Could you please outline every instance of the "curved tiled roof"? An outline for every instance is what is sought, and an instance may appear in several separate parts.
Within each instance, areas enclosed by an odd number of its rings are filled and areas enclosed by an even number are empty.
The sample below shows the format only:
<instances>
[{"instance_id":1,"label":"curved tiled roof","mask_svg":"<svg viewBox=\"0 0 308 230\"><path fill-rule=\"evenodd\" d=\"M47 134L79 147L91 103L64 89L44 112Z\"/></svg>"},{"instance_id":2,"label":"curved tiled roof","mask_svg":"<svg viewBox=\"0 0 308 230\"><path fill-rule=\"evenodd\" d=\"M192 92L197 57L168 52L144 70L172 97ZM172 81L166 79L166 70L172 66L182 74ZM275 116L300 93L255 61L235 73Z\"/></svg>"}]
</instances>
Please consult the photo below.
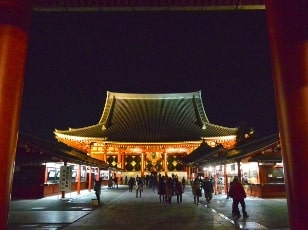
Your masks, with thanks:
<instances>
[{"instance_id":1,"label":"curved tiled roof","mask_svg":"<svg viewBox=\"0 0 308 230\"><path fill-rule=\"evenodd\" d=\"M183 156L181 160L187 165L202 164L203 164L207 161L214 155L218 153L227 152L227 148L226 150L221 144L214 147L209 146L206 142L203 141L198 148L197 148L188 155L184 157Z\"/></svg>"},{"instance_id":2,"label":"curved tiled roof","mask_svg":"<svg viewBox=\"0 0 308 230\"><path fill-rule=\"evenodd\" d=\"M228 160L234 160L232 161L240 160L243 158L247 157L248 155L252 155L257 153L261 153L264 149L272 148L270 147L277 146L280 142L280 138L278 133L277 133L258 139L254 140L254 139L242 145L236 147L228 151L227 161Z\"/></svg>"},{"instance_id":3,"label":"curved tiled roof","mask_svg":"<svg viewBox=\"0 0 308 230\"><path fill-rule=\"evenodd\" d=\"M31 135L20 132L18 138L18 147L16 151L16 160L15 160L17 164L27 164L31 163L40 164L48 162L66 162L80 164L84 164L92 166L99 167L102 169L106 169L110 168L109 165L100 160L91 157L77 150L60 143L48 141ZM38 150L28 151L25 149L30 147Z\"/></svg>"},{"instance_id":4,"label":"curved tiled roof","mask_svg":"<svg viewBox=\"0 0 308 230\"><path fill-rule=\"evenodd\" d=\"M222 145L218 145L215 147L211 147L204 142L201 143L199 147L192 151L190 155L183 157L182 160L186 165L201 165L202 167L208 164L222 164L235 162L240 161L245 158L252 157L249 161L252 162L282 162L281 152L267 152L263 154L264 150L270 149L279 145L280 141L279 134L276 133L262 138L250 141L244 144L229 150L225 149Z\"/></svg>"},{"instance_id":5,"label":"curved tiled roof","mask_svg":"<svg viewBox=\"0 0 308 230\"><path fill-rule=\"evenodd\" d=\"M162 142L197 141L209 137L232 136L236 135L237 128L229 128L212 124L209 121L204 110L200 91L185 93L155 94L143 94L123 93L107 92L107 96L104 109L101 118L97 124L90 126L81 128L65 130L55 130L55 136L63 138L77 137L84 138L101 138L107 141L124 142Z\"/></svg>"}]
</instances>

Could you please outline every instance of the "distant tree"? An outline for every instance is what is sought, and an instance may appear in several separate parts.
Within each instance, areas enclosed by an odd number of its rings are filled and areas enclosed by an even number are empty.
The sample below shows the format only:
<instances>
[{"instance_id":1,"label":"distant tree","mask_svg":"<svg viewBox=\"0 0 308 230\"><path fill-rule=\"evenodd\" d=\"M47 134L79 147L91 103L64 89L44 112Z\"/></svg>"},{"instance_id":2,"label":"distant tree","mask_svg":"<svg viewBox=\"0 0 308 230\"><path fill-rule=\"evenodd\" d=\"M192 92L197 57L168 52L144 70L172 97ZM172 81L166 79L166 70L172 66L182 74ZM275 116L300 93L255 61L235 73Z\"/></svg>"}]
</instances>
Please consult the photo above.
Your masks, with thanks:
<instances>
[{"instance_id":1,"label":"distant tree","mask_svg":"<svg viewBox=\"0 0 308 230\"><path fill-rule=\"evenodd\" d=\"M249 127L245 122L243 122L238 126L238 130L236 136L236 146L238 146L247 143L247 141L253 138L255 133L255 131L253 127Z\"/></svg>"}]
</instances>

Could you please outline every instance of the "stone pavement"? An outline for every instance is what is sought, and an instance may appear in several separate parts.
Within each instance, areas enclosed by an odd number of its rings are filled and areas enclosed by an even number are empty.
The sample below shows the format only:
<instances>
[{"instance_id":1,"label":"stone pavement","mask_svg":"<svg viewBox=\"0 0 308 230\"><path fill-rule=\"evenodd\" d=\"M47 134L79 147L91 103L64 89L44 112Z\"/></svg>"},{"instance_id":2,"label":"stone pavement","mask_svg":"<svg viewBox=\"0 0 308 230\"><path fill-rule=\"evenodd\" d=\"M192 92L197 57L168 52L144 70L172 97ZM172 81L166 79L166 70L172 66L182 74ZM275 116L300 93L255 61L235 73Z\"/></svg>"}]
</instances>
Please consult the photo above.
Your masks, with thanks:
<instances>
[{"instance_id":1,"label":"stone pavement","mask_svg":"<svg viewBox=\"0 0 308 230\"><path fill-rule=\"evenodd\" d=\"M226 199L226 195L214 195L211 203L207 204L204 197L201 197L199 206L194 204L190 186L187 187L183 195L183 203L176 203L176 197L172 197L172 203L160 203L158 195L151 189L145 187L141 198L136 198L135 190L129 192L126 186L122 185L117 189L107 189L107 187L103 187L101 196L102 202L101 206L95 206L91 199L95 199L94 191L82 190L79 195L75 192L66 194L66 198L62 199L60 195L36 200L25 200L11 201L10 206L9 221L8 230L29 229L59 230L110 229L118 230L143 229L147 230L158 229L191 229L195 228L206 229L289 229L288 215L286 199L265 199L249 197L246 200L247 211L250 216L248 219L241 218L234 220L231 215L231 211L232 199Z\"/></svg>"}]
</instances>

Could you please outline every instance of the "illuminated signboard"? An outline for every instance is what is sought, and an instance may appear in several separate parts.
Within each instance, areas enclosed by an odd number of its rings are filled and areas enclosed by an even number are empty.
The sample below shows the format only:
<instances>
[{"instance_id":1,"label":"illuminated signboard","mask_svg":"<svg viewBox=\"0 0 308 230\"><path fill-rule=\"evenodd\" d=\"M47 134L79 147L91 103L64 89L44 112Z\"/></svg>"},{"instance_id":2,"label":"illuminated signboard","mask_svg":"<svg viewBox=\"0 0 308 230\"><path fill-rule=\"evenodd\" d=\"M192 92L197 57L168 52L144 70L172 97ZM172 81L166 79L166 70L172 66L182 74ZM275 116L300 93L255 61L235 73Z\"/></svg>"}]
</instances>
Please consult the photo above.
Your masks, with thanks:
<instances>
[{"instance_id":1,"label":"illuminated signboard","mask_svg":"<svg viewBox=\"0 0 308 230\"><path fill-rule=\"evenodd\" d=\"M59 185L60 191L69 192L71 191L71 185L72 171L72 167L70 166L61 166L60 171L60 176Z\"/></svg>"}]
</instances>

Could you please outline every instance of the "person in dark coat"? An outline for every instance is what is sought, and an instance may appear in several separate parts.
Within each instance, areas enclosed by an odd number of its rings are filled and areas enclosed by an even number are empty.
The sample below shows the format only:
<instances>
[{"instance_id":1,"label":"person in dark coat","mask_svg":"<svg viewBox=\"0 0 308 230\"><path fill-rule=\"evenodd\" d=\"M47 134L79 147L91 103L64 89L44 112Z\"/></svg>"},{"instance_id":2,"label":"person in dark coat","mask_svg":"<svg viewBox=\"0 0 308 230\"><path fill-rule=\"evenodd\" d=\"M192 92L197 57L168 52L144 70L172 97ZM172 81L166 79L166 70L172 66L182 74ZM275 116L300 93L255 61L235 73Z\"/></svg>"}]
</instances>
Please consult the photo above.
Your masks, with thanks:
<instances>
[{"instance_id":1,"label":"person in dark coat","mask_svg":"<svg viewBox=\"0 0 308 230\"><path fill-rule=\"evenodd\" d=\"M98 181L97 179L94 183L94 189L98 203L99 207L101 203L100 203L101 187L102 181L100 178Z\"/></svg>"},{"instance_id":2,"label":"person in dark coat","mask_svg":"<svg viewBox=\"0 0 308 230\"><path fill-rule=\"evenodd\" d=\"M195 179L192 184L192 192L194 199L194 204L197 204L198 206L199 202L199 197L201 197L200 181L198 177L196 178Z\"/></svg>"},{"instance_id":3,"label":"person in dark coat","mask_svg":"<svg viewBox=\"0 0 308 230\"><path fill-rule=\"evenodd\" d=\"M132 192L134 184L135 184L134 178L132 177L130 177L128 181L129 192Z\"/></svg>"},{"instance_id":4,"label":"person in dark coat","mask_svg":"<svg viewBox=\"0 0 308 230\"><path fill-rule=\"evenodd\" d=\"M238 207L239 203L241 204L243 216L245 218L249 217L249 216L246 211L246 205L245 203L246 193L243 186L240 182L238 178L239 177L234 177L232 184L230 185L229 196L233 199L232 208L232 213L234 217L239 218L241 215Z\"/></svg>"},{"instance_id":5,"label":"person in dark coat","mask_svg":"<svg viewBox=\"0 0 308 230\"><path fill-rule=\"evenodd\" d=\"M140 199L141 198L141 194L143 190L143 181L141 177L137 177L136 182L136 198L138 198L138 193L139 195Z\"/></svg>"},{"instance_id":6,"label":"person in dark coat","mask_svg":"<svg viewBox=\"0 0 308 230\"><path fill-rule=\"evenodd\" d=\"M205 198L207 202L211 202L210 201L212 198L212 194L214 191L213 186L211 182L208 177L205 177L205 178L202 184L202 187L204 191Z\"/></svg>"},{"instance_id":7,"label":"person in dark coat","mask_svg":"<svg viewBox=\"0 0 308 230\"><path fill-rule=\"evenodd\" d=\"M173 188L172 178L170 177L169 176L166 180L165 187L165 193L166 191L165 200L166 202L170 203L172 202Z\"/></svg>"},{"instance_id":8,"label":"person in dark coat","mask_svg":"<svg viewBox=\"0 0 308 230\"><path fill-rule=\"evenodd\" d=\"M184 177L182 179L182 183L181 181L182 185L182 191L184 192L186 184L186 181Z\"/></svg>"},{"instance_id":9,"label":"person in dark coat","mask_svg":"<svg viewBox=\"0 0 308 230\"><path fill-rule=\"evenodd\" d=\"M182 202L182 198L183 190L181 182L176 179L175 183L176 185L175 193L177 198L177 203L181 203Z\"/></svg>"},{"instance_id":10,"label":"person in dark coat","mask_svg":"<svg viewBox=\"0 0 308 230\"><path fill-rule=\"evenodd\" d=\"M164 176L160 177L159 176L158 187L158 193L160 202L165 202L166 188L165 184L165 180Z\"/></svg>"}]
</instances>

